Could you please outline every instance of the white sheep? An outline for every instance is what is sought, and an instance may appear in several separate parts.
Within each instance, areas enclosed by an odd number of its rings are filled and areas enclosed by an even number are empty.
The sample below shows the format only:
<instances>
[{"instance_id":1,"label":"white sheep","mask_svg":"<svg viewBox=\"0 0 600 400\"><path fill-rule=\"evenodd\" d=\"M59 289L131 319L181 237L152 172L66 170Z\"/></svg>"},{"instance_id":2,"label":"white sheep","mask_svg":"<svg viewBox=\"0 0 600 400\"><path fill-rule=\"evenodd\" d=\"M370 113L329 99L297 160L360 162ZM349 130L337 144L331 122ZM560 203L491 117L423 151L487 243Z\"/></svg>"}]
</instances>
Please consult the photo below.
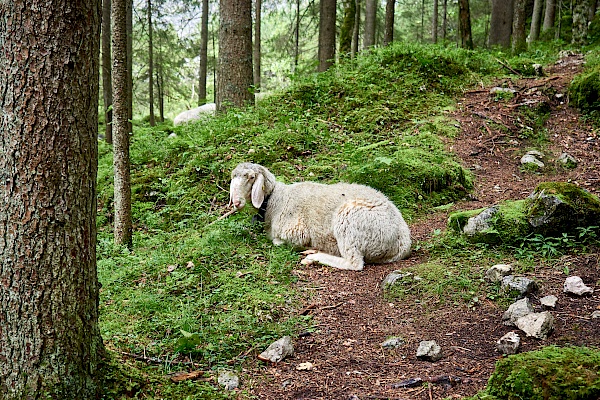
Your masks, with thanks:
<instances>
[{"instance_id":1,"label":"white sheep","mask_svg":"<svg viewBox=\"0 0 600 400\"><path fill-rule=\"evenodd\" d=\"M278 181L270 171L261 165L250 163L241 163L232 171L230 189L230 203L237 209L243 208L249 199L264 220L266 232L275 245L289 243L298 248L318 250L305 258L302 262L307 265L316 262L340 269L361 271L366 263L384 263L393 262L407 257L410 253L411 244L410 231L399 210L384 194L370 187L357 184L340 183L328 185L311 182L304 182L287 185Z\"/></svg>"}]
</instances>

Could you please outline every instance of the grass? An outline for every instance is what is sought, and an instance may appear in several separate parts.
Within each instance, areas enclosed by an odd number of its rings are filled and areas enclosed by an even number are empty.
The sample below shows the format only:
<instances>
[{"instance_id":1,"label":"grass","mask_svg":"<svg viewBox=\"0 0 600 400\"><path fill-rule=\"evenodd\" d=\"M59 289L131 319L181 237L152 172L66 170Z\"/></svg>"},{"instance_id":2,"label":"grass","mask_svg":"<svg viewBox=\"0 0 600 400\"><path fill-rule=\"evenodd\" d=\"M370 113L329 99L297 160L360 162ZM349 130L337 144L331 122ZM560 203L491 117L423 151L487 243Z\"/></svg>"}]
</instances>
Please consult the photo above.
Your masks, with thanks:
<instances>
[{"instance_id":1,"label":"grass","mask_svg":"<svg viewBox=\"0 0 600 400\"><path fill-rule=\"evenodd\" d=\"M298 78L289 90L261 101L255 108L230 112L201 122L174 127L168 123L152 128L138 121L131 142L134 242L132 250L114 246L112 232L112 155L110 147L100 142L98 184L98 272L102 287L100 295L101 331L112 356L106 360L106 398L220 399L236 397L217 388L213 374L225 367L241 371L243 366L254 365L253 355L279 337L313 329L311 318L297 315L300 296L294 286L298 254L287 246L275 247L267 239L260 226L251 224L252 211L247 209L224 220L217 220L226 210L230 172L239 161L253 161L267 166L284 182L315 180L323 182L351 181L369 184L383 191L400 208L408 221L423 217L464 197L473 186L473 178L446 149L458 132L449 114L462 90L506 71L486 53L440 47L398 43L385 48L371 50L326 72ZM446 293L456 293L447 300L475 305L487 289L481 278L484 266L505 257L496 249L441 239L418 245L432 255L431 261L415 268L423 282L395 294L401 296L417 294L433 304L446 298ZM169 373L192 368L206 371L207 379L174 384L167 379ZM157 358L162 363L147 365L122 356L122 352Z\"/></svg>"}]
</instances>

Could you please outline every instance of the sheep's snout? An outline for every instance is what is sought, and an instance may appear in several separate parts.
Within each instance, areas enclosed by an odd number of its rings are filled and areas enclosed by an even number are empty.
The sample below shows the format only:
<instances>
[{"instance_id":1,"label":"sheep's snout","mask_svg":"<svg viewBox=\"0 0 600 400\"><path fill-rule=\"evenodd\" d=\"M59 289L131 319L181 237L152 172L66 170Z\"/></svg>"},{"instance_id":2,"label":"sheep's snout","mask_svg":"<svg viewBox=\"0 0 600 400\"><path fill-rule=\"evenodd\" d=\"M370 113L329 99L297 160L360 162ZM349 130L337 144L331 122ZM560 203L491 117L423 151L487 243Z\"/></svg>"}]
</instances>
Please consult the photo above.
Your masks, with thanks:
<instances>
[{"instance_id":1,"label":"sheep's snout","mask_svg":"<svg viewBox=\"0 0 600 400\"><path fill-rule=\"evenodd\" d=\"M230 189L230 197L229 206L233 205L234 209L240 209L245 206L246 200L240 189L240 184L239 178L235 178L231 180Z\"/></svg>"}]
</instances>

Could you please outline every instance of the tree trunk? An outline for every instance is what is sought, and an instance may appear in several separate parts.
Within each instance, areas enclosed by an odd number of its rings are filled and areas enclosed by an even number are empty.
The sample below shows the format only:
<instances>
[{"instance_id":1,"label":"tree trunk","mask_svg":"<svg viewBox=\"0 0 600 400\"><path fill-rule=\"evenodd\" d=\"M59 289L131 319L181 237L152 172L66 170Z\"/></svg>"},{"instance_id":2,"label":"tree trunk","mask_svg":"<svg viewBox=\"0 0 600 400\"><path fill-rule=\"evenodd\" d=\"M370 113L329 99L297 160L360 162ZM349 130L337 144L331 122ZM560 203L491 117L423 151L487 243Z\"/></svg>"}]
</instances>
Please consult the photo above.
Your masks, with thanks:
<instances>
[{"instance_id":1,"label":"tree trunk","mask_svg":"<svg viewBox=\"0 0 600 400\"><path fill-rule=\"evenodd\" d=\"M103 0L102 7L102 78L105 126L105 141L112 145L112 69L111 46L111 0Z\"/></svg>"},{"instance_id":2,"label":"tree trunk","mask_svg":"<svg viewBox=\"0 0 600 400\"><path fill-rule=\"evenodd\" d=\"M556 4L556 0L546 0L544 19L542 30L542 32L546 32L550 30L554 27L555 18Z\"/></svg>"},{"instance_id":3,"label":"tree trunk","mask_svg":"<svg viewBox=\"0 0 600 400\"><path fill-rule=\"evenodd\" d=\"M366 0L365 11L365 25L363 41L363 46L366 50L366 48L371 47L375 45L375 36L376 20L377 8L378 4L377 0Z\"/></svg>"},{"instance_id":4,"label":"tree trunk","mask_svg":"<svg viewBox=\"0 0 600 400\"><path fill-rule=\"evenodd\" d=\"M127 0L126 9L126 27L127 49L127 104L129 105L128 112L128 130L131 134L133 131L132 121L133 119L133 106L132 108L133 100L133 47L132 43L133 39L133 0Z\"/></svg>"},{"instance_id":5,"label":"tree trunk","mask_svg":"<svg viewBox=\"0 0 600 400\"><path fill-rule=\"evenodd\" d=\"M383 45L385 46L393 42L394 29L395 11L395 0L386 0L385 28L384 33Z\"/></svg>"},{"instance_id":6,"label":"tree trunk","mask_svg":"<svg viewBox=\"0 0 600 400\"><path fill-rule=\"evenodd\" d=\"M437 43L438 39L438 0L433 0L433 7L432 28L432 39L433 43Z\"/></svg>"},{"instance_id":7,"label":"tree trunk","mask_svg":"<svg viewBox=\"0 0 600 400\"><path fill-rule=\"evenodd\" d=\"M160 122L165 122L164 113L164 83L162 63L162 57L157 66L156 79L158 96L159 118Z\"/></svg>"},{"instance_id":8,"label":"tree trunk","mask_svg":"<svg viewBox=\"0 0 600 400\"><path fill-rule=\"evenodd\" d=\"M154 111L154 85L153 78L154 72L153 61L153 37L152 14L152 0L147 0L147 11L148 33L148 65L149 87L149 122L150 126L156 126Z\"/></svg>"},{"instance_id":9,"label":"tree trunk","mask_svg":"<svg viewBox=\"0 0 600 400\"><path fill-rule=\"evenodd\" d=\"M445 41L447 36L447 0L443 0L443 9L442 14L443 12L442 21L442 40Z\"/></svg>"},{"instance_id":10,"label":"tree trunk","mask_svg":"<svg viewBox=\"0 0 600 400\"><path fill-rule=\"evenodd\" d=\"M529 43L539 40L541 21L541 16L542 12L543 0L534 0L533 12L532 17L529 38Z\"/></svg>"},{"instance_id":11,"label":"tree trunk","mask_svg":"<svg viewBox=\"0 0 600 400\"><path fill-rule=\"evenodd\" d=\"M525 31L526 17L526 8L527 0L514 0L513 20L512 35L512 53L516 55L526 51L527 48Z\"/></svg>"},{"instance_id":12,"label":"tree trunk","mask_svg":"<svg viewBox=\"0 0 600 400\"><path fill-rule=\"evenodd\" d=\"M296 12L295 31L295 35L294 58L294 74L297 70L297 69L299 61L299 40L300 18L300 0L296 0Z\"/></svg>"},{"instance_id":13,"label":"tree trunk","mask_svg":"<svg viewBox=\"0 0 600 400\"><path fill-rule=\"evenodd\" d=\"M202 0L201 32L200 59L199 76L198 105L200 106L207 103L207 66L208 30L208 0Z\"/></svg>"},{"instance_id":14,"label":"tree trunk","mask_svg":"<svg viewBox=\"0 0 600 400\"><path fill-rule=\"evenodd\" d=\"M353 57L358 53L359 41L360 24L361 6L360 0L356 0L356 9L354 25L353 30L352 49L351 56Z\"/></svg>"},{"instance_id":15,"label":"tree trunk","mask_svg":"<svg viewBox=\"0 0 600 400\"><path fill-rule=\"evenodd\" d=\"M255 23L254 50L253 58L254 74L254 86L256 90L260 89L261 85L261 0L255 0L255 11L256 15Z\"/></svg>"},{"instance_id":16,"label":"tree trunk","mask_svg":"<svg viewBox=\"0 0 600 400\"><path fill-rule=\"evenodd\" d=\"M218 62L216 106L218 112L223 112L232 107L241 107L254 104L254 94L250 91L253 84L252 45L252 0L220 0L219 58Z\"/></svg>"},{"instance_id":17,"label":"tree trunk","mask_svg":"<svg viewBox=\"0 0 600 400\"><path fill-rule=\"evenodd\" d=\"M588 21L590 21L590 22L594 19L597 9L597 0L590 0L589 8Z\"/></svg>"},{"instance_id":18,"label":"tree trunk","mask_svg":"<svg viewBox=\"0 0 600 400\"><path fill-rule=\"evenodd\" d=\"M318 56L319 62L318 71L321 72L326 70L335 62L335 46L336 24L336 0L320 0L320 12L319 35L319 41Z\"/></svg>"},{"instance_id":19,"label":"tree trunk","mask_svg":"<svg viewBox=\"0 0 600 400\"><path fill-rule=\"evenodd\" d=\"M585 44L587 37L588 27L589 5L589 0L573 0L573 11L572 18L573 22L572 35L572 44L579 45Z\"/></svg>"},{"instance_id":20,"label":"tree trunk","mask_svg":"<svg viewBox=\"0 0 600 400\"><path fill-rule=\"evenodd\" d=\"M339 51L340 57L346 57L350 55L352 51L352 43L356 13L356 0L345 0L344 12L344 16L342 24L340 29L339 46Z\"/></svg>"},{"instance_id":21,"label":"tree trunk","mask_svg":"<svg viewBox=\"0 0 600 400\"><path fill-rule=\"evenodd\" d=\"M424 40L424 16L425 4L425 0L421 0L421 17L420 32L419 39L422 43Z\"/></svg>"},{"instance_id":22,"label":"tree trunk","mask_svg":"<svg viewBox=\"0 0 600 400\"><path fill-rule=\"evenodd\" d=\"M490 47L495 46L500 46L507 49L511 47L511 39L513 16L513 0L492 0L492 6L489 37L488 44Z\"/></svg>"},{"instance_id":23,"label":"tree trunk","mask_svg":"<svg viewBox=\"0 0 600 400\"><path fill-rule=\"evenodd\" d=\"M113 0L112 7L113 35L113 149L114 185L114 205L115 209L114 230L115 244L131 247L132 243L131 189L129 145L131 130L130 117L132 107L130 89L130 71L128 67L130 56L128 52L129 45L128 30L128 9L130 0Z\"/></svg>"},{"instance_id":24,"label":"tree trunk","mask_svg":"<svg viewBox=\"0 0 600 400\"><path fill-rule=\"evenodd\" d=\"M473 49L473 43L471 29L471 25L469 4L469 0L459 0L459 28L461 43L461 47L468 49Z\"/></svg>"},{"instance_id":25,"label":"tree trunk","mask_svg":"<svg viewBox=\"0 0 600 400\"><path fill-rule=\"evenodd\" d=\"M98 369L104 349L98 325L99 286L96 268L96 200L99 61L101 2L92 0L30 0L2 2L0 23L0 47L2 54L0 73L0 111L0 175L2 179L0 219L0 398L4 400L40 399L95 399L101 397L100 373Z\"/></svg>"}]
</instances>

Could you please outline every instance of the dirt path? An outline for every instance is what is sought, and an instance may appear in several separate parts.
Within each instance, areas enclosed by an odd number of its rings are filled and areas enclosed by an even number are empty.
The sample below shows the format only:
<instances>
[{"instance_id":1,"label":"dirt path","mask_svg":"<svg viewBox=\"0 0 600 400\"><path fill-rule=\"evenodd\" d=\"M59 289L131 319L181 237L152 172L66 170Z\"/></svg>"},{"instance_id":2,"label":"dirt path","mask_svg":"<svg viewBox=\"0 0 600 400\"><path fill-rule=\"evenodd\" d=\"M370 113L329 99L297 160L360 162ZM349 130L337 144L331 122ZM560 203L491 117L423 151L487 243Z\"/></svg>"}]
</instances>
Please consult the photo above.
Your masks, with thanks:
<instances>
[{"instance_id":1,"label":"dirt path","mask_svg":"<svg viewBox=\"0 0 600 400\"><path fill-rule=\"evenodd\" d=\"M392 265L367 266L361 273L334 270L326 267L298 267L299 289L307 294L305 312L313 315L317 326L314 332L306 332L295 340L295 355L276 365L265 365L261 370L252 372L254 395L265 400L298 399L428 399L459 398L472 395L484 387L500 355L495 349L495 341L512 329L501 324L502 311L491 301L484 300L473 310L463 305L441 304L433 308L414 301L404 303L387 300L378 285L389 272L422 262L427 256L421 251L416 251L411 258ZM511 101L496 102L487 87L465 93L454 116L461 124L461 133L451 148L476 176L476 187L470 200L462 202L449 211L485 207L506 199L525 198L539 182L551 180L574 182L596 194L600 194L600 139L590 126L581 123L578 113L566 104L568 83L581 68L581 56L569 56L546 70L546 77L535 79L505 80L496 84L514 88L517 94ZM590 298L576 299L562 295L563 274L560 269L541 266L535 271L536 279L543 282L539 295L553 293L559 297L555 330L547 341L522 337L522 352L552 344L600 345L600 321L588 319L591 312L600 307L600 290ZM551 115L545 126L550 133L551 142L545 150L555 159L564 150L579 160L579 167L569 173L558 169L550 175L521 173L518 160L524 152L524 145L517 135L524 122L515 117L518 105L543 101L551 106ZM587 282L597 283L600 278L600 254L594 253L562 260L575 273ZM435 229L445 229L448 212L441 212L411 226L414 242L422 241L431 237ZM421 340L435 340L443 349L444 357L436 363L416 360L415 353ZM382 350L381 343L390 336L402 336L407 344L395 350ZM419 378L431 382L403 388L396 384L412 378ZM296 370L299 364L310 362L314 367L310 370Z\"/></svg>"}]
</instances>

